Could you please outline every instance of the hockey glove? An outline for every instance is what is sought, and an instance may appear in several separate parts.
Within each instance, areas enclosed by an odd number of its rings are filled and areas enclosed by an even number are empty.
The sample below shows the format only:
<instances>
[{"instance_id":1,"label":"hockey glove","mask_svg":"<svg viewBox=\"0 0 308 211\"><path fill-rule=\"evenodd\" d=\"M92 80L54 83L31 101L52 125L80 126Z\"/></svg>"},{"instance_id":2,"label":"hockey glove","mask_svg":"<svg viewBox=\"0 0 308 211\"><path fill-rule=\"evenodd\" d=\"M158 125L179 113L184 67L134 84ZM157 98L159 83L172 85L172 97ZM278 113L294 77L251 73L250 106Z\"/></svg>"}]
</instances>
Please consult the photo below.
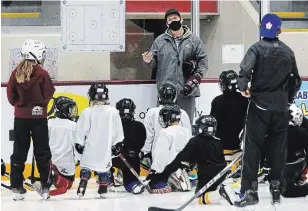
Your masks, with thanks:
<instances>
[{"instance_id":1,"label":"hockey glove","mask_svg":"<svg viewBox=\"0 0 308 211\"><path fill-rule=\"evenodd\" d=\"M112 155L114 156L118 156L121 152L122 154L123 146L124 146L123 142L119 142L121 143L117 143L116 145L112 146Z\"/></svg>"},{"instance_id":2,"label":"hockey glove","mask_svg":"<svg viewBox=\"0 0 308 211\"><path fill-rule=\"evenodd\" d=\"M76 150L79 154L83 154L84 148L85 147L77 143L75 143L75 148Z\"/></svg>"},{"instance_id":3,"label":"hockey glove","mask_svg":"<svg viewBox=\"0 0 308 211\"><path fill-rule=\"evenodd\" d=\"M183 90L180 92L185 96L190 96L194 94L197 90L197 89L199 86L201 81L201 77L197 75L194 75L190 77L185 85Z\"/></svg>"},{"instance_id":4,"label":"hockey glove","mask_svg":"<svg viewBox=\"0 0 308 211\"><path fill-rule=\"evenodd\" d=\"M150 179L150 187L152 184L156 184L160 182L167 182L168 178L168 175L166 178L165 174L161 173L157 173L155 170L151 170L149 174L146 178L146 181L149 181Z\"/></svg>"},{"instance_id":5,"label":"hockey glove","mask_svg":"<svg viewBox=\"0 0 308 211\"><path fill-rule=\"evenodd\" d=\"M6 167L4 162L2 158L1 161L1 175L4 176L6 172Z\"/></svg>"}]
</instances>

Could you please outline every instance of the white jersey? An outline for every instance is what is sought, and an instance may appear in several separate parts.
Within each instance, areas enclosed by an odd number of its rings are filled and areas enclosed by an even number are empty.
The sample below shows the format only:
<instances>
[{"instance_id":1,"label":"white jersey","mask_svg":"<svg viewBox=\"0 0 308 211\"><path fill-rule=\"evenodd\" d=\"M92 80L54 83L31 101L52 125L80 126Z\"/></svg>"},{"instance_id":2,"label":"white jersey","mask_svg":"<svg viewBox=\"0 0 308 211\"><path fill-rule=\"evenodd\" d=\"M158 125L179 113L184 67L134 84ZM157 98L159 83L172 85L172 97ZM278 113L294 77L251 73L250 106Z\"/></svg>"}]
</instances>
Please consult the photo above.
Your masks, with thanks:
<instances>
[{"instance_id":1,"label":"white jersey","mask_svg":"<svg viewBox=\"0 0 308 211\"><path fill-rule=\"evenodd\" d=\"M189 129L183 127L179 125L175 125L177 126L170 126L160 131L160 133L155 145L155 147L153 147L152 154L153 163L152 164L151 169L157 171L155 172L161 173L168 164L172 162L177 155L186 145L191 137L191 133L190 133Z\"/></svg>"},{"instance_id":2,"label":"white jersey","mask_svg":"<svg viewBox=\"0 0 308 211\"><path fill-rule=\"evenodd\" d=\"M159 113L160 111L163 107L163 105L159 105L161 106L149 109L145 116L144 123L146 130L147 136L144 147L143 147L141 151L145 153L145 154L151 152L154 147L156 143L156 141L161 130L163 129L159 122ZM190 134L192 133L191 130L191 125L189 117L185 111L181 109L181 116L180 125L188 129Z\"/></svg>"},{"instance_id":3,"label":"white jersey","mask_svg":"<svg viewBox=\"0 0 308 211\"><path fill-rule=\"evenodd\" d=\"M52 163L57 167L61 174L68 176L74 175L75 173L74 147L75 137L76 122L66 119L61 119L56 117L48 120L49 138L49 144L52 156Z\"/></svg>"},{"instance_id":4,"label":"white jersey","mask_svg":"<svg viewBox=\"0 0 308 211\"><path fill-rule=\"evenodd\" d=\"M95 105L95 106L86 108L82 113L77 123L76 133L77 143L84 146L84 150L80 160L80 166L88 168L91 170L99 172L104 172L109 171L112 165L111 161L112 157L111 149L113 145L123 141L124 137L122 124L120 116L118 111L114 107L107 105Z\"/></svg>"}]
</instances>

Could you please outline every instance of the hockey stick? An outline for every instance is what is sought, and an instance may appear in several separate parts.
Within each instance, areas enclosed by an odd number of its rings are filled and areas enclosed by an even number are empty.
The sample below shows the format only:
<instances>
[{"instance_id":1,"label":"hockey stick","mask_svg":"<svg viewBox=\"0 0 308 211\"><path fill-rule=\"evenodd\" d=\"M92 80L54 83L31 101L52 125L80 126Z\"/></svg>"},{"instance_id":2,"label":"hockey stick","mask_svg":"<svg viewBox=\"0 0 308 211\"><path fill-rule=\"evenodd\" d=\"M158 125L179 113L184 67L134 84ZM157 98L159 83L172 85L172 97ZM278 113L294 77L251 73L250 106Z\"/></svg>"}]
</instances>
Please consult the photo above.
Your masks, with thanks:
<instances>
[{"instance_id":1,"label":"hockey stick","mask_svg":"<svg viewBox=\"0 0 308 211\"><path fill-rule=\"evenodd\" d=\"M11 190L11 186L6 185L2 183L1 182L1 186L9 190Z\"/></svg>"},{"instance_id":2,"label":"hockey stick","mask_svg":"<svg viewBox=\"0 0 308 211\"><path fill-rule=\"evenodd\" d=\"M24 181L24 183L23 183L26 189L30 191L34 191L34 190L33 186L29 183ZM9 179L10 179L10 174L6 172L5 172L4 176Z\"/></svg>"},{"instance_id":3,"label":"hockey stick","mask_svg":"<svg viewBox=\"0 0 308 211\"><path fill-rule=\"evenodd\" d=\"M148 192L152 194L152 191L148 184L144 184L142 180L140 179L138 174L137 173L131 166L127 161L124 156L120 153L119 156L125 164L130 170L132 173L145 188Z\"/></svg>"},{"instance_id":4,"label":"hockey stick","mask_svg":"<svg viewBox=\"0 0 308 211\"><path fill-rule=\"evenodd\" d=\"M31 184L34 184L35 182L34 174L35 170L35 160L34 151L33 153L32 161L31 172Z\"/></svg>"},{"instance_id":5,"label":"hockey stick","mask_svg":"<svg viewBox=\"0 0 308 211\"><path fill-rule=\"evenodd\" d=\"M176 209L168 209L156 207L150 207L149 206L148 211L181 211L195 199L199 197L202 194L216 182L229 171L236 162L241 158L242 154L241 152L233 161L220 172L211 180L204 186L192 197L185 203L180 207Z\"/></svg>"}]
</instances>

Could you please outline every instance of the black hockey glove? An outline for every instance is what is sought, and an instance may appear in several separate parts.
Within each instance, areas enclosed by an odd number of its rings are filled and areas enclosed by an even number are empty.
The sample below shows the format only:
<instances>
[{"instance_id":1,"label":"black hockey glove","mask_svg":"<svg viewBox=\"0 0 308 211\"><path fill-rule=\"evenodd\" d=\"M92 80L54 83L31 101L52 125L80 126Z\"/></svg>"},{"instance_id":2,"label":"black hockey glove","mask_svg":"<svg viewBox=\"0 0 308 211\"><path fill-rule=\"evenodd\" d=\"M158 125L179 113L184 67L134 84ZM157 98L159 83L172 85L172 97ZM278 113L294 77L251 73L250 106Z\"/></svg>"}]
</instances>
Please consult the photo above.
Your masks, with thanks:
<instances>
[{"instance_id":1,"label":"black hockey glove","mask_svg":"<svg viewBox=\"0 0 308 211\"><path fill-rule=\"evenodd\" d=\"M167 176L167 179L165 175L162 171L162 173L158 173L154 170L151 170L149 174L146 178L146 182L147 181L151 180L150 181L149 185L151 186L160 182L167 182L168 178Z\"/></svg>"},{"instance_id":2,"label":"black hockey glove","mask_svg":"<svg viewBox=\"0 0 308 211\"><path fill-rule=\"evenodd\" d=\"M117 156L121 153L122 153L123 147L124 146L123 142L119 142L121 143L117 143L116 145L112 146L112 155Z\"/></svg>"},{"instance_id":3,"label":"black hockey glove","mask_svg":"<svg viewBox=\"0 0 308 211\"><path fill-rule=\"evenodd\" d=\"M146 154L143 152L141 152L140 155L141 167L146 170L149 170L151 166L152 162L152 160L151 153L146 153Z\"/></svg>"},{"instance_id":4,"label":"black hockey glove","mask_svg":"<svg viewBox=\"0 0 308 211\"><path fill-rule=\"evenodd\" d=\"M192 75L188 80L184 87L184 89L180 92L185 96L190 96L194 94L199 86L201 81L201 77L197 75Z\"/></svg>"},{"instance_id":5,"label":"black hockey glove","mask_svg":"<svg viewBox=\"0 0 308 211\"><path fill-rule=\"evenodd\" d=\"M6 167L4 162L2 158L1 161L1 175L4 176L6 172Z\"/></svg>"},{"instance_id":6,"label":"black hockey glove","mask_svg":"<svg viewBox=\"0 0 308 211\"><path fill-rule=\"evenodd\" d=\"M85 147L77 143L75 143L75 148L76 150L79 154L83 154L84 148Z\"/></svg>"}]
</instances>

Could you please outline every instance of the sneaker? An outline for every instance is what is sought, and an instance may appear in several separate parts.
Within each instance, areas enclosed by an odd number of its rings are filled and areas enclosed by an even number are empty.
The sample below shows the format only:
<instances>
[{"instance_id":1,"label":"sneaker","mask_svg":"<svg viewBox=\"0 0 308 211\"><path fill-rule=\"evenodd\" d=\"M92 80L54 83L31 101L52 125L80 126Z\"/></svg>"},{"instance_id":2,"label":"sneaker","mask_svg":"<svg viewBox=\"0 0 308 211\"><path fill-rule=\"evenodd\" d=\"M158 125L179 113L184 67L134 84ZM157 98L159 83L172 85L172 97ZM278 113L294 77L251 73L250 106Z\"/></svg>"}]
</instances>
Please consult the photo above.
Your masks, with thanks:
<instances>
[{"instance_id":1,"label":"sneaker","mask_svg":"<svg viewBox=\"0 0 308 211\"><path fill-rule=\"evenodd\" d=\"M275 204L279 204L281 203L281 199L280 195L281 197L280 186L280 182L277 180L272 180L270 183L270 190L272 197L272 202L273 206Z\"/></svg>"},{"instance_id":2,"label":"sneaker","mask_svg":"<svg viewBox=\"0 0 308 211\"><path fill-rule=\"evenodd\" d=\"M239 200L238 200L234 202L234 206L239 207L244 207L252 205L258 204L259 200L258 195L258 183L255 181L251 183L251 189L248 190L244 193L239 194Z\"/></svg>"},{"instance_id":3,"label":"sneaker","mask_svg":"<svg viewBox=\"0 0 308 211\"><path fill-rule=\"evenodd\" d=\"M12 188L13 195L13 199L14 201L23 200L25 198L25 194L27 193L26 189L23 187L19 188Z\"/></svg>"},{"instance_id":4,"label":"sneaker","mask_svg":"<svg viewBox=\"0 0 308 211\"><path fill-rule=\"evenodd\" d=\"M234 201L235 202L237 198L236 198L237 196L235 192L234 192L232 188L226 185L222 184L219 189L219 194L226 200L227 200L230 205L234 205Z\"/></svg>"}]
</instances>

